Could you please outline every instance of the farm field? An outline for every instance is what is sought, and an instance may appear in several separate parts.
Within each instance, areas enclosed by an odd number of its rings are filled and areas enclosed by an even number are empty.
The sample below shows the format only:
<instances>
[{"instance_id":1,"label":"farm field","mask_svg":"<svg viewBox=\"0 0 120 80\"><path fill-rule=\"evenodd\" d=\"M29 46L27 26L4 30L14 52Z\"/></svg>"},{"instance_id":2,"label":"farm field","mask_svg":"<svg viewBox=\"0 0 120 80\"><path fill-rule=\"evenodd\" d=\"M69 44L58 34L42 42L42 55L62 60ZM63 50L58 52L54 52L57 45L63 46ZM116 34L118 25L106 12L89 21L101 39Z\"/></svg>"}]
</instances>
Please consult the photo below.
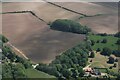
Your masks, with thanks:
<instances>
[{"instance_id":1,"label":"farm field","mask_svg":"<svg viewBox=\"0 0 120 80\"><path fill-rule=\"evenodd\" d=\"M60 5L64 7L80 13L87 15L92 15L103 14L99 16L98 16L82 18L83 19L79 19L82 15L77 14L66 10L61 8L45 2L39 2L35 3L37 2L32 3L30 2L26 3L18 2L20 3L15 2L13 3L3 3L3 12L20 11L32 11L39 17L44 20L48 23L53 21L57 19L69 19L74 20L79 22L83 25L85 25L89 27L94 31L92 32L99 33L103 33L105 32L111 34L112 32L112 34L118 31L118 15L117 8L112 8L108 6L109 7L93 3L81 2L58 2L54 3ZM103 4L105 5L104 2ZM112 3L107 3L110 4ZM113 24L110 24L111 23Z\"/></svg>"},{"instance_id":2,"label":"farm field","mask_svg":"<svg viewBox=\"0 0 120 80\"><path fill-rule=\"evenodd\" d=\"M91 28L92 28L93 32L98 33L104 33L113 34L117 32L118 32L118 18L117 14L107 14L103 15L94 17L85 18L80 20L80 23L84 25L86 25Z\"/></svg>"},{"instance_id":3,"label":"farm field","mask_svg":"<svg viewBox=\"0 0 120 80\"><path fill-rule=\"evenodd\" d=\"M88 2L56 2L54 3L64 7L75 11L78 12L88 15L102 14L112 13L111 12L113 13L117 13L116 12L116 10L111 10L110 8L96 4ZM102 3L101 2L101 4L102 4ZM109 4L109 3L108 2L108 4ZM114 12L114 11L115 11L115 12Z\"/></svg>"},{"instance_id":4,"label":"farm field","mask_svg":"<svg viewBox=\"0 0 120 80\"><path fill-rule=\"evenodd\" d=\"M29 2L25 3L20 2L22 3L18 2L19 3L15 2L17 3L13 2L15 3L3 3L3 12L7 12L22 11L31 11L35 13L36 15L44 20L49 23L50 22L51 22L57 19L69 19L73 20L81 16L82 15L76 14L71 12L60 8L45 2L36 2L38 3L34 2L33 3Z\"/></svg>"},{"instance_id":5,"label":"farm field","mask_svg":"<svg viewBox=\"0 0 120 80\"><path fill-rule=\"evenodd\" d=\"M18 14L4 14L2 15L3 25L3 34L10 40L10 44L11 43L21 51L29 58L33 61L35 62L39 62L48 63L54 60L55 56L59 55L59 54L67 49L68 49L76 45L82 41L83 41L85 36L83 35L70 33L57 31L51 30L47 24L39 20L35 17L28 13L22 14L16 13Z\"/></svg>"},{"instance_id":6,"label":"farm field","mask_svg":"<svg viewBox=\"0 0 120 80\"><path fill-rule=\"evenodd\" d=\"M92 32L99 33L105 33L105 32L109 34L111 34L112 32L112 34L118 31L118 10L116 6L113 6L117 3L110 3L104 4L106 3L100 3L100 6L98 2L97 4L95 3L89 3L75 2L71 2L61 3L63 2L59 3L61 2L56 3L58 2L54 3L57 4L69 9L70 9L74 11L79 12L83 14L89 15L93 15L102 14L102 15L91 17L89 17L78 19L75 20L79 22L83 25L85 25L89 27L94 31Z\"/></svg>"},{"instance_id":7,"label":"farm field","mask_svg":"<svg viewBox=\"0 0 120 80\"><path fill-rule=\"evenodd\" d=\"M32 2L34 3L28 2L8 2L10 3L5 2L2 7L3 11L0 15L2 17L0 21L2 25L0 29L3 36L1 35L2 39L0 40L4 42L3 47L3 51L4 55L3 56L4 64L11 63L13 64L8 64L10 67L12 71L12 76L14 76L13 72L15 71L17 72L12 65L16 65L17 63L21 63L21 68L24 67L25 69L25 74L26 72L28 78L55 78L56 80L56 77L62 78L62 77L66 79L73 78L77 79L77 78L85 76L84 70L86 73L87 71L83 69L88 67L88 72L90 67L91 69L90 73L88 76L95 73L96 77L100 76L99 72L92 70L96 67L101 69L99 70L109 76L109 74L108 70L117 73L118 69L118 65L117 58L119 52L117 51L119 43L118 40L119 35L115 36L114 38L114 33L118 32L118 15L117 6L111 6L115 4L113 3L106 3L108 4L103 3L97 4L99 3L77 2L57 2L53 3L47 2L49 3L42 1L44 2ZM110 76L114 77L114 75L110 73ZM5 69L6 72L10 72ZM112 53L113 50L117 50L113 52ZM104 33L105 34L100 34L100 33ZM8 38L8 42L7 40L6 38ZM19 70L18 73L20 73ZM106 49L109 48L111 49Z\"/></svg>"}]
</instances>

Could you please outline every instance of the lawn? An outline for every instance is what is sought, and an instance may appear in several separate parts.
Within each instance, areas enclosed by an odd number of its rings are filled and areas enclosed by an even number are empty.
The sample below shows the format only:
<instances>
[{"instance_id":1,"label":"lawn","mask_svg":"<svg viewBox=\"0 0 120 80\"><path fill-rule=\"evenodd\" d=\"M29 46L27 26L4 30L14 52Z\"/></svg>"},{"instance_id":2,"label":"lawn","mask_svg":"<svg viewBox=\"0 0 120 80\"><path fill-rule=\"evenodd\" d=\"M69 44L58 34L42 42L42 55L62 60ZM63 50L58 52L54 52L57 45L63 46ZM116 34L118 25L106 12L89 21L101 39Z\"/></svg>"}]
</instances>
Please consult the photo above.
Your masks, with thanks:
<instances>
[{"instance_id":1,"label":"lawn","mask_svg":"<svg viewBox=\"0 0 120 80\"><path fill-rule=\"evenodd\" d=\"M118 70L118 66L115 68L109 69L110 66L113 66L113 64L109 64L107 63L108 59L108 57L106 56L101 55L99 52L95 53L95 58L89 58L88 62L89 61L89 64L91 64L90 68L91 67L104 68L106 68L110 70L111 71L112 69L113 72L117 72ZM102 71L100 72L107 72L103 70L105 69L102 70L101 68ZM92 61L91 63L90 61L91 59Z\"/></svg>"},{"instance_id":2,"label":"lawn","mask_svg":"<svg viewBox=\"0 0 120 80\"><path fill-rule=\"evenodd\" d=\"M103 43L99 42L100 43L95 43L94 47L93 45L92 48L95 50L98 48L102 49L101 50L105 47L107 47L111 49L112 50L117 50L118 49L118 45L116 43L118 39L117 37L111 36L105 36L95 35L89 34L89 37L87 37L91 40L95 40L93 41L97 42L97 40L101 40L100 41L104 39L107 39L107 43Z\"/></svg>"},{"instance_id":3,"label":"lawn","mask_svg":"<svg viewBox=\"0 0 120 80\"><path fill-rule=\"evenodd\" d=\"M51 79L55 79L55 77L45 73L40 71L38 71L34 69L26 69L26 73L27 77L32 78L46 78L47 80L47 78Z\"/></svg>"}]
</instances>

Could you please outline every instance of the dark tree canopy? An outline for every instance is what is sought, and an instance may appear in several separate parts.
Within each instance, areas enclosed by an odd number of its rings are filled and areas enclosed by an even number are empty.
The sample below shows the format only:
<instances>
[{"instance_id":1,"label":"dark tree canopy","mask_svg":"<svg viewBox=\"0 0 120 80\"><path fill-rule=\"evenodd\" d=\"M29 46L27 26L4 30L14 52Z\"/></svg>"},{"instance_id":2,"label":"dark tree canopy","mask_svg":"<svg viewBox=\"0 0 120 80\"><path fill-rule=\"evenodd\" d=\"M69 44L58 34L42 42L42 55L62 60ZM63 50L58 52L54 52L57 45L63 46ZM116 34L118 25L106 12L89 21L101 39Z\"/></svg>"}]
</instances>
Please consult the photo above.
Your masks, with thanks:
<instances>
[{"instance_id":1,"label":"dark tree canopy","mask_svg":"<svg viewBox=\"0 0 120 80\"><path fill-rule=\"evenodd\" d=\"M107 39L105 38L100 42L103 43L107 43Z\"/></svg>"},{"instance_id":2,"label":"dark tree canopy","mask_svg":"<svg viewBox=\"0 0 120 80\"><path fill-rule=\"evenodd\" d=\"M120 39L118 39L116 43L116 44L120 45Z\"/></svg>"},{"instance_id":3,"label":"dark tree canopy","mask_svg":"<svg viewBox=\"0 0 120 80\"><path fill-rule=\"evenodd\" d=\"M94 58L95 57L95 53L92 51L90 55L90 58Z\"/></svg>"},{"instance_id":4,"label":"dark tree canopy","mask_svg":"<svg viewBox=\"0 0 120 80\"><path fill-rule=\"evenodd\" d=\"M113 64L115 61L114 57L110 56L109 59L108 63Z\"/></svg>"},{"instance_id":5,"label":"dark tree canopy","mask_svg":"<svg viewBox=\"0 0 120 80\"><path fill-rule=\"evenodd\" d=\"M80 77L82 77L84 74L83 67L85 67L87 63L88 59L88 57L89 49L87 49L88 45L90 47L89 45L92 45L87 43L88 42L84 42L66 51L62 54L58 56L55 57L57 58L53 61L52 62L51 64L47 65L42 64L42 65L40 64L38 65L36 69L37 69L39 70L55 76L58 77L58 76L61 77L61 76L67 78L67 80L70 76L71 77L75 78L79 76Z\"/></svg>"},{"instance_id":6,"label":"dark tree canopy","mask_svg":"<svg viewBox=\"0 0 120 80\"><path fill-rule=\"evenodd\" d=\"M120 32L118 32L113 36L118 37L120 38Z\"/></svg>"},{"instance_id":7,"label":"dark tree canopy","mask_svg":"<svg viewBox=\"0 0 120 80\"><path fill-rule=\"evenodd\" d=\"M91 31L91 29L85 26L83 26L76 22L71 20L63 19L57 19L59 20L55 20L50 26L51 29L60 30L60 31L69 32L81 34L85 34Z\"/></svg>"},{"instance_id":8,"label":"dark tree canopy","mask_svg":"<svg viewBox=\"0 0 120 80\"><path fill-rule=\"evenodd\" d=\"M109 56L113 53L112 52L110 48L105 47L105 49L104 47L101 53L102 55Z\"/></svg>"}]
</instances>

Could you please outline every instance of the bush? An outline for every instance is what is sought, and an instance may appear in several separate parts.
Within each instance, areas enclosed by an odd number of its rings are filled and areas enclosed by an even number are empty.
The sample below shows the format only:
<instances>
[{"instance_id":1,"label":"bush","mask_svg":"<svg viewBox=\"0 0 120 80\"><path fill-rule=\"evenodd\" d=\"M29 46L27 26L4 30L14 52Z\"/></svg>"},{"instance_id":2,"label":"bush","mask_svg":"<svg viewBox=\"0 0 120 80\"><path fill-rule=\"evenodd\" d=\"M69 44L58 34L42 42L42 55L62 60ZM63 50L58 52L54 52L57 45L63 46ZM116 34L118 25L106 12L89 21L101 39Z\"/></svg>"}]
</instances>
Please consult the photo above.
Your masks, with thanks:
<instances>
[{"instance_id":1,"label":"bush","mask_svg":"<svg viewBox=\"0 0 120 80\"><path fill-rule=\"evenodd\" d=\"M107 36L107 33L100 33L97 35L103 36Z\"/></svg>"},{"instance_id":2,"label":"bush","mask_svg":"<svg viewBox=\"0 0 120 80\"><path fill-rule=\"evenodd\" d=\"M120 32L118 32L113 36L118 37L120 38Z\"/></svg>"},{"instance_id":3,"label":"bush","mask_svg":"<svg viewBox=\"0 0 120 80\"><path fill-rule=\"evenodd\" d=\"M118 64L114 63L113 67L117 67L117 65Z\"/></svg>"},{"instance_id":4,"label":"bush","mask_svg":"<svg viewBox=\"0 0 120 80\"><path fill-rule=\"evenodd\" d=\"M110 48L105 47L105 49L104 47L101 53L101 54L106 56L110 56L112 52Z\"/></svg>"},{"instance_id":5,"label":"bush","mask_svg":"<svg viewBox=\"0 0 120 80\"><path fill-rule=\"evenodd\" d=\"M107 43L107 39L105 38L100 42L103 43Z\"/></svg>"},{"instance_id":6,"label":"bush","mask_svg":"<svg viewBox=\"0 0 120 80\"><path fill-rule=\"evenodd\" d=\"M7 43L8 41L8 40L5 36L1 35L0 36L0 41L1 39L3 43Z\"/></svg>"},{"instance_id":7,"label":"bush","mask_svg":"<svg viewBox=\"0 0 120 80\"><path fill-rule=\"evenodd\" d=\"M99 52L102 50L99 48L98 47L96 51Z\"/></svg>"},{"instance_id":8,"label":"bush","mask_svg":"<svg viewBox=\"0 0 120 80\"><path fill-rule=\"evenodd\" d=\"M120 39L118 39L116 43L116 44L120 45Z\"/></svg>"},{"instance_id":9,"label":"bush","mask_svg":"<svg viewBox=\"0 0 120 80\"><path fill-rule=\"evenodd\" d=\"M91 40L91 44L92 46L96 43L95 42L94 40Z\"/></svg>"},{"instance_id":10,"label":"bush","mask_svg":"<svg viewBox=\"0 0 120 80\"><path fill-rule=\"evenodd\" d=\"M108 63L113 64L115 61L115 59L111 56L110 55Z\"/></svg>"},{"instance_id":11,"label":"bush","mask_svg":"<svg viewBox=\"0 0 120 80\"><path fill-rule=\"evenodd\" d=\"M100 41L101 40L97 40L96 43L99 43Z\"/></svg>"},{"instance_id":12,"label":"bush","mask_svg":"<svg viewBox=\"0 0 120 80\"><path fill-rule=\"evenodd\" d=\"M113 54L117 57L120 57L120 50L115 50L111 53Z\"/></svg>"},{"instance_id":13,"label":"bush","mask_svg":"<svg viewBox=\"0 0 120 80\"><path fill-rule=\"evenodd\" d=\"M92 51L90 55L90 58L94 58L95 57L95 53Z\"/></svg>"}]
</instances>

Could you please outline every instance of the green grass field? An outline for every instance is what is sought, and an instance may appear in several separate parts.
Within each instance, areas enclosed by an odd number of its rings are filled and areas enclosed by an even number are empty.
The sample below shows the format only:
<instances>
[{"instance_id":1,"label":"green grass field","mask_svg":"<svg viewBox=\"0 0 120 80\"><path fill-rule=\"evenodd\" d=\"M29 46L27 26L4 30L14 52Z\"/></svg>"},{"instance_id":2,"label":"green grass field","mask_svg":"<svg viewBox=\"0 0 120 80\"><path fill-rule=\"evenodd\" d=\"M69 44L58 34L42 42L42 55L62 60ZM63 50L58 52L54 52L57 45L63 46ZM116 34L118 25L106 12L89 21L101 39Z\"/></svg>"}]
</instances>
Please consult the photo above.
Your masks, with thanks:
<instances>
[{"instance_id":1,"label":"green grass field","mask_svg":"<svg viewBox=\"0 0 120 80\"><path fill-rule=\"evenodd\" d=\"M104 56L99 53L101 52L97 52L96 54L95 52L95 57L93 58L89 58L88 62L89 62L90 65L91 63L90 67L104 68L106 68L110 70L110 71L117 72L118 70L118 63L116 62L117 63L117 67L110 69L108 68L111 66L113 66L113 64L109 64L107 63L108 59L108 56ZM107 72L103 69L101 69L101 72ZM89 61L92 60L92 62Z\"/></svg>"},{"instance_id":2,"label":"green grass field","mask_svg":"<svg viewBox=\"0 0 120 80\"><path fill-rule=\"evenodd\" d=\"M111 36L105 36L95 35L89 34L88 37L90 40L94 40L95 41L95 45L91 47L94 49L92 50L96 50L98 48L102 49L101 50L105 47L107 47L111 49L112 50L117 50L118 49L118 45L116 43L118 39L117 37ZM96 43L98 39L100 41L104 39L107 39L107 43L100 43L102 42Z\"/></svg>"},{"instance_id":3,"label":"green grass field","mask_svg":"<svg viewBox=\"0 0 120 80\"><path fill-rule=\"evenodd\" d=\"M26 69L26 74L28 78L44 78L49 79L47 78L51 79L50 78L55 80L55 77L45 73L34 69Z\"/></svg>"}]
</instances>

